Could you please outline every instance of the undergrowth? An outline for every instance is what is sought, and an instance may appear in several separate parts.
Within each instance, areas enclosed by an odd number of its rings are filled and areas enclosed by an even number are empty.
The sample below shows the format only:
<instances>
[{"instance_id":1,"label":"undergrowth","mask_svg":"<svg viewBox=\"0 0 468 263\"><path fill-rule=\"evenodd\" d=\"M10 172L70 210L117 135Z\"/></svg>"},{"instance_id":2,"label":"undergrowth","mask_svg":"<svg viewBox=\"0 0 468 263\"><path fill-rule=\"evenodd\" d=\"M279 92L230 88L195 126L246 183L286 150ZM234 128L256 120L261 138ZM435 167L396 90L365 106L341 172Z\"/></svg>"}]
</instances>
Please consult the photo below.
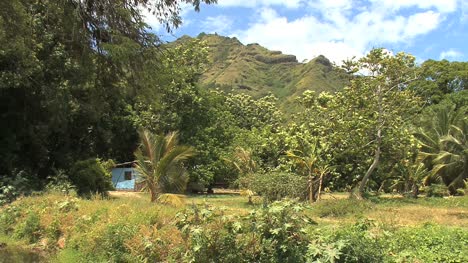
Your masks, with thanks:
<instances>
[{"instance_id":1,"label":"undergrowth","mask_svg":"<svg viewBox=\"0 0 468 263\"><path fill-rule=\"evenodd\" d=\"M399 201L387 201L324 200L311 206L292 200L281 201L265 206L255 206L245 212L239 212L240 206L221 208L222 198L214 199L220 201L215 205L211 205L207 197L204 202L196 204L192 201L182 207L150 203L144 198L128 198L106 199L98 197L88 200L56 194L22 198L0 209L0 234L31 245L48 253L52 262L468 262L468 233L467 228L433 224L422 224L410 227L393 225L366 218L367 214L382 205L386 207ZM320 217L337 219L350 218L363 218L352 221L346 219L339 224L321 224ZM428 200L415 202L436 206L438 201ZM233 198L233 202L241 202L242 198ZM439 203L442 207L456 204ZM229 204L229 196L223 204ZM403 201L399 205L406 206Z\"/></svg>"}]
</instances>

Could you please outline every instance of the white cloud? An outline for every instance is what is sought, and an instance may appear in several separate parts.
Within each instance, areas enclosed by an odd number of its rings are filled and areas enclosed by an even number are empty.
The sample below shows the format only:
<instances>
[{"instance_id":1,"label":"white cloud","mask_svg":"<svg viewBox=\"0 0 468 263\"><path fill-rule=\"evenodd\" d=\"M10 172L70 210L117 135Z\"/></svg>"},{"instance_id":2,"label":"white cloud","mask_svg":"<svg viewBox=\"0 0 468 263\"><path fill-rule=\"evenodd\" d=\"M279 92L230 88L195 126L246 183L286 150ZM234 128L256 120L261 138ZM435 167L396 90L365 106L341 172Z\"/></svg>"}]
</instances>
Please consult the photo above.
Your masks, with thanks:
<instances>
[{"instance_id":1,"label":"white cloud","mask_svg":"<svg viewBox=\"0 0 468 263\"><path fill-rule=\"evenodd\" d=\"M461 13L460 22L463 23L467 23L468 21L468 1L459 0L462 1L461 4Z\"/></svg>"},{"instance_id":2,"label":"white cloud","mask_svg":"<svg viewBox=\"0 0 468 263\"><path fill-rule=\"evenodd\" d=\"M146 24L151 27L151 31L159 33L166 33L166 30L163 24L161 24L157 16L148 10L148 8L142 7L140 6L141 13L143 17ZM181 26L180 27L189 25L191 22L187 17L190 12L194 9L193 5L185 3L181 3L180 6L180 10L179 14L181 17L183 22Z\"/></svg>"},{"instance_id":3,"label":"white cloud","mask_svg":"<svg viewBox=\"0 0 468 263\"><path fill-rule=\"evenodd\" d=\"M291 9L300 7L302 4L303 0L219 0L218 5L222 7L245 7L249 8L272 6L283 6L287 8L291 8Z\"/></svg>"},{"instance_id":4,"label":"white cloud","mask_svg":"<svg viewBox=\"0 0 468 263\"><path fill-rule=\"evenodd\" d=\"M395 1L385 0L370 0L372 5L364 5L360 2L351 0L340 0L334 1L316 0L308 3L308 6L312 11L297 19L290 19L280 15L271 7L263 7L258 12L259 21L253 23L245 30L234 32L234 36L238 37L244 43L256 42L269 48L296 55L299 61L312 58L320 54L324 55L336 63L353 56L362 56L373 47L378 47L390 44L410 43L417 37L428 33L437 28L444 19L445 14L457 9L457 0L433 1L399 0ZM400 12L400 10L412 7L417 7L409 12Z\"/></svg>"},{"instance_id":5,"label":"white cloud","mask_svg":"<svg viewBox=\"0 0 468 263\"><path fill-rule=\"evenodd\" d=\"M463 56L464 55L460 52L453 49L451 49L441 52L440 57L438 57L442 60L443 59L454 60L461 59Z\"/></svg>"},{"instance_id":6,"label":"white cloud","mask_svg":"<svg viewBox=\"0 0 468 263\"><path fill-rule=\"evenodd\" d=\"M163 27L161 23L159 21L157 17L150 12L149 12L147 8L141 8L143 17L144 17L145 23L149 25L154 32L160 31Z\"/></svg>"},{"instance_id":7,"label":"white cloud","mask_svg":"<svg viewBox=\"0 0 468 263\"><path fill-rule=\"evenodd\" d=\"M408 20L407 26L404 31L405 37L410 38L418 35L427 33L431 31L437 27L441 21L441 15L432 11L428 11L423 13L418 13L409 17Z\"/></svg>"},{"instance_id":8,"label":"white cloud","mask_svg":"<svg viewBox=\"0 0 468 263\"><path fill-rule=\"evenodd\" d=\"M462 2L464 0L370 0L376 8L380 8L386 10L393 11L397 11L402 9L415 7L421 9L426 9L435 8L438 12L447 13L455 11L458 5L458 1Z\"/></svg>"},{"instance_id":9,"label":"white cloud","mask_svg":"<svg viewBox=\"0 0 468 263\"><path fill-rule=\"evenodd\" d=\"M231 18L228 17L223 15L218 15L220 16L211 17L207 17L202 23L202 31L206 33L217 33L224 34L228 32L232 27L233 22Z\"/></svg>"}]
</instances>

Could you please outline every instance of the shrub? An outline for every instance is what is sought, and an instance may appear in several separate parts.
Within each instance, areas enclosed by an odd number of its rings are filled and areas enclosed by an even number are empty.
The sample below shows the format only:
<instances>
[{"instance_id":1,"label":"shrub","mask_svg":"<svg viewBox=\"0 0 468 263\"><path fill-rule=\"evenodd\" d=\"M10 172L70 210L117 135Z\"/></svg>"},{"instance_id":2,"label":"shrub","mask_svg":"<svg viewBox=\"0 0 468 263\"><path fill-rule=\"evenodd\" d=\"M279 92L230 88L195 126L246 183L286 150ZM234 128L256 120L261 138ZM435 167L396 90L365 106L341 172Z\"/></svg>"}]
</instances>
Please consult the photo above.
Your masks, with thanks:
<instances>
[{"instance_id":1,"label":"shrub","mask_svg":"<svg viewBox=\"0 0 468 263\"><path fill-rule=\"evenodd\" d=\"M306 234L305 228L314 224L309 218L302 213L303 207L295 201L284 201L273 203L266 207L256 210L245 216L227 216L222 210L218 210L207 207L203 208L195 207L179 214L177 224L186 239L188 249L185 260L192 262L311 262L315 260L323 260L333 254L334 259L339 258L339 253L316 253L315 248L321 248L326 246L318 242L311 243ZM338 245L333 249L339 249Z\"/></svg>"},{"instance_id":2,"label":"shrub","mask_svg":"<svg viewBox=\"0 0 468 263\"><path fill-rule=\"evenodd\" d=\"M77 193L81 196L89 197L95 193L106 194L108 191L113 189L111 179L111 175L104 167L101 163L99 159L89 159L81 161L77 161L72 167L70 171L70 179L77 188Z\"/></svg>"},{"instance_id":3,"label":"shrub","mask_svg":"<svg viewBox=\"0 0 468 263\"><path fill-rule=\"evenodd\" d=\"M13 205L8 205L10 206L6 206L1 210L0 217L0 233L5 234L9 234L13 231L13 227L21 215L21 212L19 208Z\"/></svg>"},{"instance_id":4,"label":"shrub","mask_svg":"<svg viewBox=\"0 0 468 263\"><path fill-rule=\"evenodd\" d=\"M336 242L345 242L341 249L342 254L338 262L384 262L385 256L386 258L385 247L386 236L381 236L374 232L372 232L372 228L375 226L374 222L366 219L364 219L351 226L345 226L341 228L335 233L331 239L326 240L327 243Z\"/></svg>"},{"instance_id":5,"label":"shrub","mask_svg":"<svg viewBox=\"0 0 468 263\"><path fill-rule=\"evenodd\" d=\"M440 184L432 184L432 185L425 187L426 196L429 197L442 197L447 196L449 195L449 191L447 186Z\"/></svg>"},{"instance_id":6,"label":"shrub","mask_svg":"<svg viewBox=\"0 0 468 263\"><path fill-rule=\"evenodd\" d=\"M15 187L11 185L0 185L0 206L2 206L6 204L11 202L16 199L16 198L19 194Z\"/></svg>"},{"instance_id":7,"label":"shrub","mask_svg":"<svg viewBox=\"0 0 468 263\"><path fill-rule=\"evenodd\" d=\"M423 226L408 228L404 228L397 231L388 240L388 248L392 254L396 255L398 262L468 262L468 233L465 229L445 227L429 224Z\"/></svg>"},{"instance_id":8,"label":"shrub","mask_svg":"<svg viewBox=\"0 0 468 263\"><path fill-rule=\"evenodd\" d=\"M126 241L126 245L130 252L132 257L140 262L182 262L182 257L185 252L183 245L183 240L180 231L172 225L168 225L161 228L154 226L142 226L139 231L134 235L132 239Z\"/></svg>"},{"instance_id":9,"label":"shrub","mask_svg":"<svg viewBox=\"0 0 468 263\"><path fill-rule=\"evenodd\" d=\"M75 186L73 184L69 179L68 175L66 174L64 170L56 170L54 176L49 176L48 178L48 182L45 188L46 192L56 192L66 194L66 195L73 194L75 190Z\"/></svg>"},{"instance_id":10,"label":"shrub","mask_svg":"<svg viewBox=\"0 0 468 263\"><path fill-rule=\"evenodd\" d=\"M60 229L60 223L58 219L59 218L54 218L50 224L49 224L45 230L45 231L47 238L54 242L58 240L62 233Z\"/></svg>"},{"instance_id":11,"label":"shrub","mask_svg":"<svg viewBox=\"0 0 468 263\"><path fill-rule=\"evenodd\" d=\"M304 177L288 173L271 172L273 173L257 174L246 177L243 181L242 184L253 191L259 195L264 197L268 202L279 200L285 198L297 198L301 200L305 199L307 195L307 179Z\"/></svg>"},{"instance_id":12,"label":"shrub","mask_svg":"<svg viewBox=\"0 0 468 263\"><path fill-rule=\"evenodd\" d=\"M128 260L124 260L129 257L127 248L125 244L126 240L130 239L137 230L138 226L136 226L130 223L115 223L107 226L104 232L98 239L96 243L98 246L95 248L96 252L106 256L102 258L105 258L112 262L129 262Z\"/></svg>"},{"instance_id":13,"label":"shrub","mask_svg":"<svg viewBox=\"0 0 468 263\"><path fill-rule=\"evenodd\" d=\"M41 235L41 231L40 220L39 216L35 213L34 212L30 212L27 216L25 220L17 226L14 232L14 237L20 239L24 239L28 240L29 243L34 243L38 241Z\"/></svg>"},{"instance_id":14,"label":"shrub","mask_svg":"<svg viewBox=\"0 0 468 263\"><path fill-rule=\"evenodd\" d=\"M311 240L322 240L322 244L334 245L337 248L336 253L340 255L334 262L468 262L468 234L464 228L449 227L427 224L422 226L414 227L395 228L394 226L379 225L372 221L367 219L363 219L352 225L345 225L338 228L313 229L310 236Z\"/></svg>"},{"instance_id":15,"label":"shrub","mask_svg":"<svg viewBox=\"0 0 468 263\"><path fill-rule=\"evenodd\" d=\"M34 187L33 186L31 178L31 174L26 171L22 170L18 172L15 172L12 177L1 175L0 178L0 206L12 202L21 195L29 195Z\"/></svg>"}]
</instances>

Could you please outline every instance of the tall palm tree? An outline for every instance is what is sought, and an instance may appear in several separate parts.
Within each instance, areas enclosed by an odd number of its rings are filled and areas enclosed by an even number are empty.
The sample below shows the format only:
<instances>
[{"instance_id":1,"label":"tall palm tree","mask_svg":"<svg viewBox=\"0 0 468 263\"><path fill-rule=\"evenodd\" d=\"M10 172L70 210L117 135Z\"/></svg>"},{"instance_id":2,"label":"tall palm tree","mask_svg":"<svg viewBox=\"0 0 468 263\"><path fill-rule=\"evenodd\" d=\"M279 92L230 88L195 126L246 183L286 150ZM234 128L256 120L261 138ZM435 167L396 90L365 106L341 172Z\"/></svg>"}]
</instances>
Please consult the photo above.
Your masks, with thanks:
<instances>
[{"instance_id":1,"label":"tall palm tree","mask_svg":"<svg viewBox=\"0 0 468 263\"><path fill-rule=\"evenodd\" d=\"M135 167L140 176L139 182L144 184L143 190L148 190L151 195L151 202L157 201L158 196L162 193L180 191L184 189L187 183L187 177L182 162L186 160L194 155L194 149L188 146L178 145L178 132L170 132L165 136L159 135L155 135L146 130L139 131L140 145L135 153L136 163Z\"/></svg>"}]
</instances>

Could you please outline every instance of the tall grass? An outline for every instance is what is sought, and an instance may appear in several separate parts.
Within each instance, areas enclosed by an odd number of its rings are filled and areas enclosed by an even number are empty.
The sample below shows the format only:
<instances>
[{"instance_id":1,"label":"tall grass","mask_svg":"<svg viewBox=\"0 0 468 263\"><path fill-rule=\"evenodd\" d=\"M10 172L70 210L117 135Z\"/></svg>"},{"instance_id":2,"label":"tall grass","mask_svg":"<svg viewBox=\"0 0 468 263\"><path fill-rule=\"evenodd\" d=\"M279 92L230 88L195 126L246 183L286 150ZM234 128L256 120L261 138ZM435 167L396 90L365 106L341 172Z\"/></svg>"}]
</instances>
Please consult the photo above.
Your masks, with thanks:
<instances>
[{"instance_id":1,"label":"tall grass","mask_svg":"<svg viewBox=\"0 0 468 263\"><path fill-rule=\"evenodd\" d=\"M50 254L50 259L56 262L137 262L147 260L153 261L182 262L187 249L191 249L191 240L176 227L176 214L188 207L198 206L218 208L222 208L224 215L231 218L248 216L253 209L261 209L264 203L260 201L253 205L247 204L247 198L237 195L214 195L192 196L170 197L161 204L149 203L149 196L137 194L106 198L98 196L89 200L58 194L47 194L22 198L0 210L0 236L10 236L5 242L12 244L17 240ZM389 253L394 253L390 261L412 262L430 260L447 260L452 256L459 259L465 254L468 240L468 213L466 197L447 199L420 198L416 200L406 199L384 198L380 197L365 202L346 199L334 199L324 200L310 206L305 204L305 213L319 224L305 227L311 231L311 239L318 237L324 241L318 245L340 244L342 258L352 259L386 261ZM431 250L437 251L438 256L424 255ZM438 224L427 224L430 220Z\"/></svg>"}]
</instances>

